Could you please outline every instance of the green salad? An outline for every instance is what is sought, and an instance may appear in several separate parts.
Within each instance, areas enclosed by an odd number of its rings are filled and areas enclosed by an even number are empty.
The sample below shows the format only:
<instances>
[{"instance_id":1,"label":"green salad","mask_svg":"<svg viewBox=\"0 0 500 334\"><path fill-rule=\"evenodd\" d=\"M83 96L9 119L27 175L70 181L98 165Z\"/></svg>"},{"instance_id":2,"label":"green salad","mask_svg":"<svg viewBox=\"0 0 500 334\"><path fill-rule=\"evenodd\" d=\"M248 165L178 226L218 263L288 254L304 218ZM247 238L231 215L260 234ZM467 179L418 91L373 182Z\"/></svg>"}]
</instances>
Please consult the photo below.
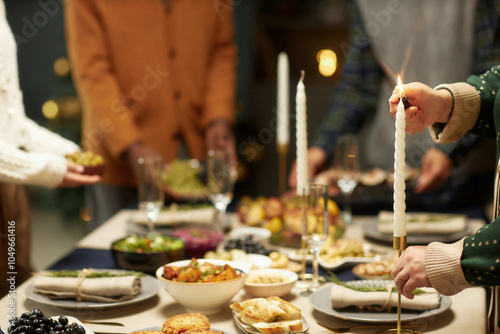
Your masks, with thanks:
<instances>
[{"instance_id":1,"label":"green salad","mask_svg":"<svg viewBox=\"0 0 500 334\"><path fill-rule=\"evenodd\" d=\"M158 234L150 234L145 236L141 236L133 235L126 238L113 243L112 249L125 252L146 253L151 253L175 250L178 250L184 248L184 241L177 238L162 235Z\"/></svg>"}]
</instances>

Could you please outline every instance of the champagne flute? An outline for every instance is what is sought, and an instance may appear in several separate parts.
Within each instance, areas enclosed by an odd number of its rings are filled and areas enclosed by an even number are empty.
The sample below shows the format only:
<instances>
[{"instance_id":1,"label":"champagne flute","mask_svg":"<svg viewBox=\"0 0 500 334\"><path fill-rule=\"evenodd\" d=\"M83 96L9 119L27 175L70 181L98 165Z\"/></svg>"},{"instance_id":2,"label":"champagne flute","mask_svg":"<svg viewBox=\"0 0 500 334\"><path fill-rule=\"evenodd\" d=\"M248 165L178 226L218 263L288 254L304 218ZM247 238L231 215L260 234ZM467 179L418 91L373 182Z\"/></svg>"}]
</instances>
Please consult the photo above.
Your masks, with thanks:
<instances>
[{"instance_id":1,"label":"champagne flute","mask_svg":"<svg viewBox=\"0 0 500 334\"><path fill-rule=\"evenodd\" d=\"M225 216L227 208L233 198L233 190L235 181L237 177L236 169L231 164L228 152L222 149L208 150L207 173L207 195L217 210L217 226L222 229L226 229L226 218Z\"/></svg>"},{"instance_id":2,"label":"champagne flute","mask_svg":"<svg viewBox=\"0 0 500 334\"><path fill-rule=\"evenodd\" d=\"M359 152L358 149L358 139L353 135L345 135L338 139L334 155L334 168L337 172L338 176L337 181L340 191L344 196L344 220L346 224L350 224L352 221L352 210L351 206L352 194L357 185L360 171L358 157Z\"/></svg>"},{"instance_id":3,"label":"champagne flute","mask_svg":"<svg viewBox=\"0 0 500 334\"><path fill-rule=\"evenodd\" d=\"M308 289L309 292L316 291L320 285L319 276L318 260L320 248L326 240L328 236L329 218L327 207L327 189L326 185L317 183L309 183L309 195L306 195L306 217L302 221L302 238L309 250L313 255L313 275L311 284Z\"/></svg>"},{"instance_id":4,"label":"champagne flute","mask_svg":"<svg viewBox=\"0 0 500 334\"><path fill-rule=\"evenodd\" d=\"M163 170L163 162L160 156L146 156L138 159L138 208L146 213L150 234L155 232L154 224L155 225L160 210L164 203L164 193L160 178L161 171Z\"/></svg>"}]
</instances>

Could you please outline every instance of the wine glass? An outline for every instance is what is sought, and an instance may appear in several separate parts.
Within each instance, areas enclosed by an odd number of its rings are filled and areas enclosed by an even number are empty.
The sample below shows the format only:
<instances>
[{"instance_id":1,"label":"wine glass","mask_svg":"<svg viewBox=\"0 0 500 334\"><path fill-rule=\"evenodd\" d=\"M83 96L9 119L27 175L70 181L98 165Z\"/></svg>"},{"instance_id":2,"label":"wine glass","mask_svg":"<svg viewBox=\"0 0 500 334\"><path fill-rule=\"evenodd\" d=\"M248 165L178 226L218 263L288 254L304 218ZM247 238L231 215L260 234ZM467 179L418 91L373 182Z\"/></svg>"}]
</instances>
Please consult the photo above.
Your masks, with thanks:
<instances>
[{"instance_id":1,"label":"wine glass","mask_svg":"<svg viewBox=\"0 0 500 334\"><path fill-rule=\"evenodd\" d=\"M352 194L357 185L360 171L358 157L359 152L358 147L358 139L353 135L345 135L338 139L334 154L334 168L336 171L338 176L337 181L340 191L344 196L344 220L346 224L350 224L352 221L352 213L351 204Z\"/></svg>"},{"instance_id":2,"label":"wine glass","mask_svg":"<svg viewBox=\"0 0 500 334\"><path fill-rule=\"evenodd\" d=\"M236 168L231 164L228 152L222 149L214 149L208 151L207 172L207 196L216 208L217 212L217 226L222 229L226 228L226 219L225 215L227 207L233 199L233 190L235 181L237 177Z\"/></svg>"},{"instance_id":3,"label":"wine glass","mask_svg":"<svg viewBox=\"0 0 500 334\"><path fill-rule=\"evenodd\" d=\"M163 162L160 156L146 156L138 159L138 208L146 213L150 233L155 233L154 224L156 223L159 212L164 203L164 193L160 177L161 172L163 169Z\"/></svg>"},{"instance_id":4,"label":"wine glass","mask_svg":"<svg viewBox=\"0 0 500 334\"><path fill-rule=\"evenodd\" d=\"M311 292L316 291L320 285L318 269L318 262L319 252L321 247L328 237L329 217L327 207L327 185L316 183L309 183L309 193L305 198L306 211L302 221L302 238L309 250L313 255L313 275L311 284L308 289Z\"/></svg>"}]
</instances>

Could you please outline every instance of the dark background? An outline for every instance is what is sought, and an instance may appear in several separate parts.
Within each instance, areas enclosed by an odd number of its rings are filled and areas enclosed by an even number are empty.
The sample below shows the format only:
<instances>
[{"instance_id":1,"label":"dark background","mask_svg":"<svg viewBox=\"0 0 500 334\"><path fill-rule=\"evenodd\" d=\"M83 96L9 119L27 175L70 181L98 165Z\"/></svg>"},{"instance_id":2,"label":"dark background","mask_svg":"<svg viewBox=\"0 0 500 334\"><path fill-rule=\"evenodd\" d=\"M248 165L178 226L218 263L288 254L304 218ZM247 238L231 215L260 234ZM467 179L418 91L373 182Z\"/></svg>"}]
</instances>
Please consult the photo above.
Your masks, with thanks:
<instances>
[{"instance_id":1,"label":"dark background","mask_svg":"<svg viewBox=\"0 0 500 334\"><path fill-rule=\"evenodd\" d=\"M276 69L277 54L281 51L287 51L290 61L290 111L293 118L295 107L295 88L301 69L306 71L305 83L307 97L309 141L321 117L328 109L332 99L332 90L339 78L340 67L332 77L323 77L318 71L317 52L322 49L335 50L341 67L343 58L339 45L347 39L348 25L345 0L235 0L234 7L236 26L236 39L239 49L237 131L240 159L247 172L246 177L237 184L235 197L243 195L258 196L278 195L278 164L275 141ZM57 59L66 56L64 40L63 0L5 0L8 19L18 43L18 51L20 82L28 117L79 143L80 114L47 121L41 111L42 104L47 100L76 96L70 76L61 77L54 73L53 65ZM82 189L62 190L48 190L37 188L29 188L32 205L58 211L66 215L78 215L83 205ZM291 145L288 156L288 167L295 159L295 121L292 117L290 121Z\"/></svg>"}]
</instances>

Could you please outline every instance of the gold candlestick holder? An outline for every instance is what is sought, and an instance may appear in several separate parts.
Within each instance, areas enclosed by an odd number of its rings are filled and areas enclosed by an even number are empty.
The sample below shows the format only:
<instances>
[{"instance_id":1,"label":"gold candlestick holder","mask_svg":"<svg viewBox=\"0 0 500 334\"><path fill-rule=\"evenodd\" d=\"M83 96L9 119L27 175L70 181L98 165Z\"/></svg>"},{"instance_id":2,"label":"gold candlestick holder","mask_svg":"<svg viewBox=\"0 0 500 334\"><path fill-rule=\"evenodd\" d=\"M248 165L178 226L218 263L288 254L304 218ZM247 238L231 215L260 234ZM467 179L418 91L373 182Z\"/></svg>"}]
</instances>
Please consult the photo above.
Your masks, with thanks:
<instances>
[{"instance_id":1,"label":"gold candlestick holder","mask_svg":"<svg viewBox=\"0 0 500 334\"><path fill-rule=\"evenodd\" d=\"M289 148L289 144L277 144L277 149L279 160L279 173L278 177L279 181L279 195L283 195L286 191L287 187L287 156Z\"/></svg>"},{"instance_id":2,"label":"gold candlestick holder","mask_svg":"<svg viewBox=\"0 0 500 334\"><path fill-rule=\"evenodd\" d=\"M401 294L398 290L397 313L397 328L385 329L376 333L388 333L397 332L397 334L403 333L416 334L422 334L421 332L414 329L406 328L401 328ZM407 247L407 236L393 236L393 248L398 251L398 257L401 257L402 253Z\"/></svg>"}]
</instances>

